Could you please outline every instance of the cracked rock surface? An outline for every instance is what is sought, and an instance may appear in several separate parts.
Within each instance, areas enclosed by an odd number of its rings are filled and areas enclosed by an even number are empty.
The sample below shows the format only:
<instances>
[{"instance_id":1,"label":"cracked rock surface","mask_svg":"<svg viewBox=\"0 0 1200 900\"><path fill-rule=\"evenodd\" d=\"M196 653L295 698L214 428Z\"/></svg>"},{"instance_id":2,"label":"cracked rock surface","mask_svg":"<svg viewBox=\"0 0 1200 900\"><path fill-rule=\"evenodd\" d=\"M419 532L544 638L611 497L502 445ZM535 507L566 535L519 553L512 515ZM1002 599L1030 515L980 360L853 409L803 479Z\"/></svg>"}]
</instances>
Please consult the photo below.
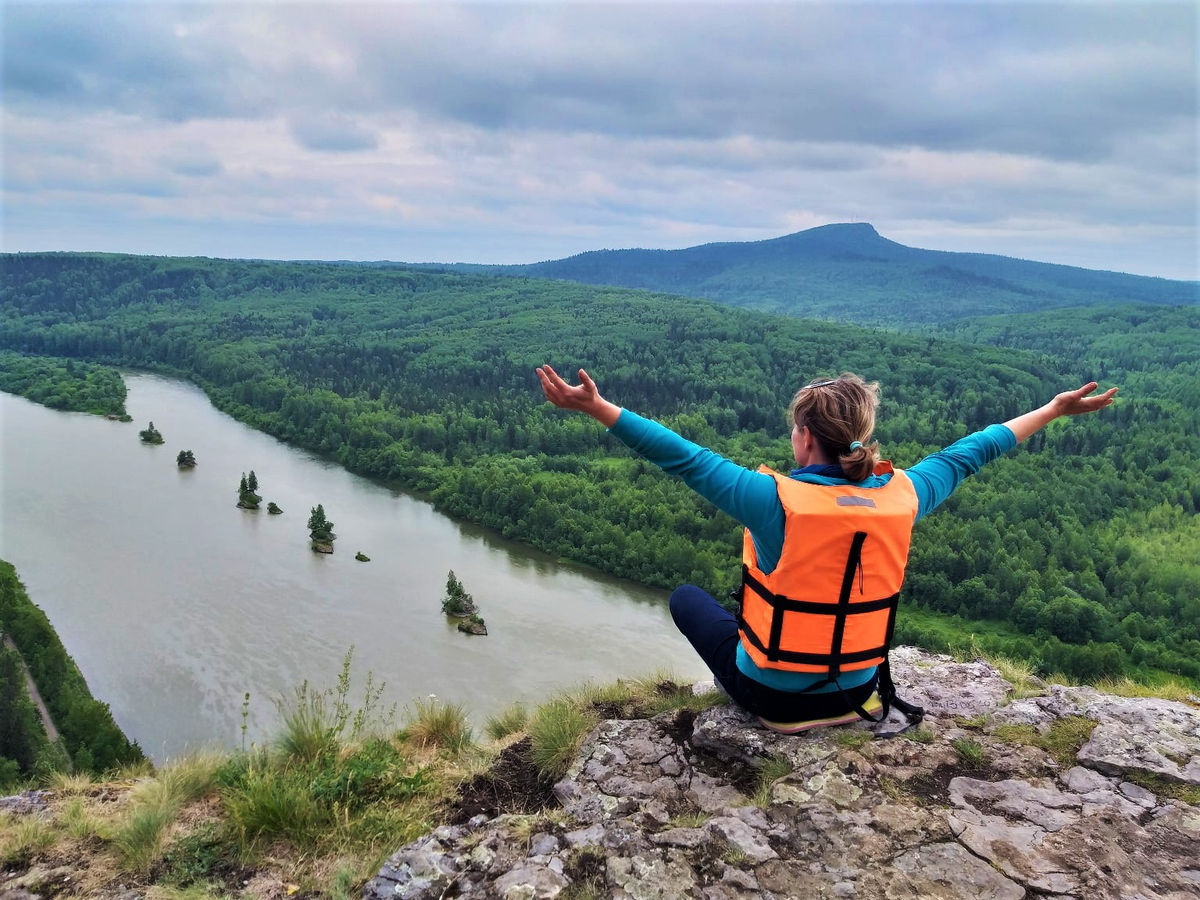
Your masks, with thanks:
<instances>
[{"instance_id":1,"label":"cracked rock surface","mask_svg":"<svg viewBox=\"0 0 1200 900\"><path fill-rule=\"evenodd\" d=\"M1171 900L1200 897L1200 807L1193 805L1200 780L1200 708L1185 703L1106 696L1088 688L1050 687L1044 696L1008 702L1012 687L991 666L897 648L892 667L902 697L927 707L923 727L886 740L874 740L866 723L792 736L776 735L733 706L717 706L700 713L665 713L648 720L604 720L593 730L554 793L561 807L533 815L478 816L464 825L443 827L397 851L364 890L366 900L456 897L541 898L858 898L864 900L935 898L1117 898ZM1070 721L1078 745L1062 747L1059 725Z\"/></svg>"}]
</instances>

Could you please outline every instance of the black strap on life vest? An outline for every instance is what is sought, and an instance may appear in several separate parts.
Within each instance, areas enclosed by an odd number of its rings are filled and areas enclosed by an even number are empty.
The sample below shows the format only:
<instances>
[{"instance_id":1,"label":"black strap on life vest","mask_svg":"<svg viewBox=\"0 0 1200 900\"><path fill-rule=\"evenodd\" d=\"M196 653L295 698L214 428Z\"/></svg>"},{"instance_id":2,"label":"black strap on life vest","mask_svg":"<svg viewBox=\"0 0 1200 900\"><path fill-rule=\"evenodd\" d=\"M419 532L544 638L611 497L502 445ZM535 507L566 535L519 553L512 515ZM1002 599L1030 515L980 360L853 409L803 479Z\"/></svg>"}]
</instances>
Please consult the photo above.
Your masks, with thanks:
<instances>
[{"instance_id":1,"label":"black strap on life vest","mask_svg":"<svg viewBox=\"0 0 1200 900\"><path fill-rule=\"evenodd\" d=\"M894 635L899 593L884 598L852 602L851 597L856 573L862 579L861 550L868 536L866 532L855 532L848 556L837 604L797 600L772 592L750 573L748 565L743 564L743 580L737 594L743 605L746 586L755 591L772 609L771 627L767 643L748 625L739 606L737 619L742 635L772 662L786 662L827 666L828 675L799 693L808 693L831 684L835 684L847 703L862 719L875 723L884 722L893 706L906 716L908 723L903 729L877 737L892 737L920 723L925 710L898 698L891 676L888 653ZM788 612L835 616L830 649L827 653L783 650L781 644L784 615ZM882 656L883 660L878 667L877 691L883 704L879 717L871 716L861 705L850 700L837 682L843 665L867 660ZM888 613L884 642L880 646L847 653L842 650L846 619L851 615L874 612L886 608Z\"/></svg>"},{"instance_id":2,"label":"black strap on life vest","mask_svg":"<svg viewBox=\"0 0 1200 900\"><path fill-rule=\"evenodd\" d=\"M743 588L748 587L761 597L772 609L771 627L766 642L747 623L739 609L738 625L748 640L771 662L782 662L824 666L828 669L828 679L808 689L813 689L835 681L844 665L886 656L893 632L899 593L877 599L854 601L851 597L856 573L861 577L861 551L868 534L856 532L849 552L837 604L799 600L772 592L751 574L747 565L743 563ZM831 644L828 652L782 650L781 641L785 614L790 612L835 616ZM884 644L846 653L842 647L847 616L875 612L883 609L889 610Z\"/></svg>"}]
</instances>

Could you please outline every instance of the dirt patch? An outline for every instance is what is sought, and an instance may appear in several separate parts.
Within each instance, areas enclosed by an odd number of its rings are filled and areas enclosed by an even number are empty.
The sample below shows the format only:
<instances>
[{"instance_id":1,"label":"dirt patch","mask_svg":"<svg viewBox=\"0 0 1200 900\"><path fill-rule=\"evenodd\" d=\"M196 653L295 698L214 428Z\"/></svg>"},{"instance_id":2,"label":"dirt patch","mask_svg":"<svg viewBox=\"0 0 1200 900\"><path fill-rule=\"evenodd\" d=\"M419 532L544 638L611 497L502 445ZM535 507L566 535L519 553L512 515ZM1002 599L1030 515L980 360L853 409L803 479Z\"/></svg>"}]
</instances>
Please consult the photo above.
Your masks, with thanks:
<instances>
[{"instance_id":1,"label":"dirt patch","mask_svg":"<svg viewBox=\"0 0 1200 900\"><path fill-rule=\"evenodd\" d=\"M687 708L678 710L668 723L664 723L664 729L676 743L682 746L686 746L690 743L693 732L693 725L698 713Z\"/></svg>"},{"instance_id":2,"label":"dirt patch","mask_svg":"<svg viewBox=\"0 0 1200 900\"><path fill-rule=\"evenodd\" d=\"M449 820L451 824L464 824L471 818L480 814L492 817L502 813L536 813L556 804L551 782L543 780L532 758L532 741L527 737L504 749L488 771L476 776L459 788L457 799L450 811Z\"/></svg>"},{"instance_id":3,"label":"dirt patch","mask_svg":"<svg viewBox=\"0 0 1200 900\"><path fill-rule=\"evenodd\" d=\"M984 781L991 780L992 771L986 767L948 766L939 766L931 772L923 772L901 783L902 789L926 805L949 806L949 784L955 777L966 777Z\"/></svg>"},{"instance_id":4,"label":"dirt patch","mask_svg":"<svg viewBox=\"0 0 1200 900\"><path fill-rule=\"evenodd\" d=\"M580 847L566 858L566 864L563 868L563 874L580 887L580 896L587 896L586 890L591 889L594 896L604 896L605 876L605 852L599 847Z\"/></svg>"}]
</instances>

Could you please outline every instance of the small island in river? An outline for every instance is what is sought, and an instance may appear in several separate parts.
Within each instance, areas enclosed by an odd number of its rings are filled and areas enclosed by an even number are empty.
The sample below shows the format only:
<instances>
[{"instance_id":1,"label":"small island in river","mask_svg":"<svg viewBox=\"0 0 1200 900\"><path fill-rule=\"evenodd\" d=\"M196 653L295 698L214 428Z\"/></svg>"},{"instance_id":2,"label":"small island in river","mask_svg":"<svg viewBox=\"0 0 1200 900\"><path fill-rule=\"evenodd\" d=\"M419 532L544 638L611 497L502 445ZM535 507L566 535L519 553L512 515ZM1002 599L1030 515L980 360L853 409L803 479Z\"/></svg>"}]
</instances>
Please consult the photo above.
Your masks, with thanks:
<instances>
[{"instance_id":1,"label":"small island in river","mask_svg":"<svg viewBox=\"0 0 1200 900\"><path fill-rule=\"evenodd\" d=\"M337 538L333 531L333 523L327 520L323 505L319 504L312 509L308 523L312 549L316 552L328 554L334 553L333 541Z\"/></svg>"},{"instance_id":2,"label":"small island in river","mask_svg":"<svg viewBox=\"0 0 1200 900\"><path fill-rule=\"evenodd\" d=\"M251 470L248 477L243 472L239 485L239 498L236 505L240 508L251 510L257 510L263 498L257 494L258 483L255 471Z\"/></svg>"},{"instance_id":3,"label":"small island in river","mask_svg":"<svg viewBox=\"0 0 1200 900\"><path fill-rule=\"evenodd\" d=\"M177 456L177 466L181 469L189 469L194 468L197 464L193 451L189 450L181 450Z\"/></svg>"},{"instance_id":4,"label":"small island in river","mask_svg":"<svg viewBox=\"0 0 1200 900\"><path fill-rule=\"evenodd\" d=\"M142 442L149 444L160 445L164 443L164 439L162 435L155 427L153 421L150 421L147 428L139 432L139 436Z\"/></svg>"},{"instance_id":5,"label":"small island in river","mask_svg":"<svg viewBox=\"0 0 1200 900\"><path fill-rule=\"evenodd\" d=\"M469 634L484 635L488 633L484 620L478 613L478 609L471 594L467 592L461 582L451 569L447 577L445 593L442 600L442 612L448 616L467 620L457 623L458 630Z\"/></svg>"}]
</instances>

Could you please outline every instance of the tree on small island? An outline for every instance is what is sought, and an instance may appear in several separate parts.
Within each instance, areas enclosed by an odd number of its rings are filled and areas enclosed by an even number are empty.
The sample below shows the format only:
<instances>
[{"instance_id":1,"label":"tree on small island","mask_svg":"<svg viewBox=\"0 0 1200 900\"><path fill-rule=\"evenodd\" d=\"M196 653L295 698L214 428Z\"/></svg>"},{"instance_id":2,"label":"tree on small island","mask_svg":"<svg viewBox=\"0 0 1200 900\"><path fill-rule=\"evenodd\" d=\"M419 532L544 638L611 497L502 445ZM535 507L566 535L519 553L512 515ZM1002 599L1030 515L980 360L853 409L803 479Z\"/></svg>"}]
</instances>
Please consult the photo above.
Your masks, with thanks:
<instances>
[{"instance_id":1,"label":"tree on small island","mask_svg":"<svg viewBox=\"0 0 1200 900\"><path fill-rule=\"evenodd\" d=\"M283 513L283 511L274 501L270 501L267 505L267 510L269 514L274 515L278 515Z\"/></svg>"},{"instance_id":2,"label":"tree on small island","mask_svg":"<svg viewBox=\"0 0 1200 900\"><path fill-rule=\"evenodd\" d=\"M477 614L478 610L471 595L467 592L452 570L449 570L446 584L446 591L442 603L442 611L447 615L459 618L466 618Z\"/></svg>"},{"instance_id":3,"label":"tree on small island","mask_svg":"<svg viewBox=\"0 0 1200 900\"><path fill-rule=\"evenodd\" d=\"M249 480L245 473L242 474L238 491L239 497L237 506L244 509L257 510L263 498L256 493L258 482L252 469Z\"/></svg>"},{"instance_id":4,"label":"tree on small island","mask_svg":"<svg viewBox=\"0 0 1200 900\"><path fill-rule=\"evenodd\" d=\"M333 531L334 524L327 520L323 505L319 504L312 509L308 522L313 551L327 553L333 553L333 541L337 538Z\"/></svg>"},{"instance_id":5,"label":"tree on small island","mask_svg":"<svg viewBox=\"0 0 1200 900\"><path fill-rule=\"evenodd\" d=\"M358 551L355 556L355 560L362 562L369 562L371 558L361 551Z\"/></svg>"},{"instance_id":6,"label":"tree on small island","mask_svg":"<svg viewBox=\"0 0 1200 900\"><path fill-rule=\"evenodd\" d=\"M177 456L177 464L179 468L194 468L197 464L193 451L189 450L181 450Z\"/></svg>"},{"instance_id":7,"label":"tree on small island","mask_svg":"<svg viewBox=\"0 0 1200 900\"><path fill-rule=\"evenodd\" d=\"M139 436L142 442L152 444L163 444L164 440L161 434L155 427L153 421L150 421L147 428L139 432Z\"/></svg>"}]
</instances>

